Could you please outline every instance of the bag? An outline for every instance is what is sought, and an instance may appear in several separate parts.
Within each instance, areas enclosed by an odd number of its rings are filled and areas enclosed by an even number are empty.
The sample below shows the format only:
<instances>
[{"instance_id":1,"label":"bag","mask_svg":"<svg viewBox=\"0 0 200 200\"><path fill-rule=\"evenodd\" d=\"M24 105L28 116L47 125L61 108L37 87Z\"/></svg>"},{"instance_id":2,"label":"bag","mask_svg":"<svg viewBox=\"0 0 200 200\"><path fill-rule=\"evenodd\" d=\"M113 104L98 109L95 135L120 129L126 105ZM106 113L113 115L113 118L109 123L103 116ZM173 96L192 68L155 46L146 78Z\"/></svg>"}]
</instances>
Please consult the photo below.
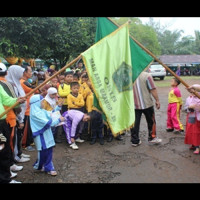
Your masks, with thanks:
<instances>
[{"instance_id":1,"label":"bag","mask_svg":"<svg viewBox=\"0 0 200 200\"><path fill-rule=\"evenodd\" d=\"M190 112L189 115L188 119L188 123L193 124L195 123L196 115L195 117L195 112Z\"/></svg>"}]
</instances>

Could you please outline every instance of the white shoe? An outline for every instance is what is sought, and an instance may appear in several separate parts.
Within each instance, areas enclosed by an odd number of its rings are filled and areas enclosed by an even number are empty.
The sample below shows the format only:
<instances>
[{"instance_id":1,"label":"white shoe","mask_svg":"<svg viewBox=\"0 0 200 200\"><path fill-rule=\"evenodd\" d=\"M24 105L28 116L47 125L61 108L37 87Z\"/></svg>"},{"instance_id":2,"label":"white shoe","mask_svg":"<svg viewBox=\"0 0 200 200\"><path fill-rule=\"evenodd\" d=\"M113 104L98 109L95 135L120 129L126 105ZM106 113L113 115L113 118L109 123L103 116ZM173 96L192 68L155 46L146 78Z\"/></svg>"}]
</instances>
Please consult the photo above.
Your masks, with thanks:
<instances>
[{"instance_id":1,"label":"white shoe","mask_svg":"<svg viewBox=\"0 0 200 200\"><path fill-rule=\"evenodd\" d=\"M156 137L152 140L148 142L152 144L158 144L162 142L162 139L160 139Z\"/></svg>"},{"instance_id":2,"label":"white shoe","mask_svg":"<svg viewBox=\"0 0 200 200\"><path fill-rule=\"evenodd\" d=\"M85 140L83 140L79 138L78 138L74 141L81 143L85 142L83 141Z\"/></svg>"},{"instance_id":3,"label":"white shoe","mask_svg":"<svg viewBox=\"0 0 200 200\"><path fill-rule=\"evenodd\" d=\"M78 148L78 147L75 142L71 144L70 147L75 150L79 149Z\"/></svg>"},{"instance_id":4,"label":"white shoe","mask_svg":"<svg viewBox=\"0 0 200 200\"><path fill-rule=\"evenodd\" d=\"M11 174L10 178L13 178L17 176L17 173L15 173L11 171L10 172Z\"/></svg>"},{"instance_id":5,"label":"white shoe","mask_svg":"<svg viewBox=\"0 0 200 200\"><path fill-rule=\"evenodd\" d=\"M10 170L14 172L21 171L23 168L23 166L18 166L14 164L10 167Z\"/></svg>"},{"instance_id":6,"label":"white shoe","mask_svg":"<svg viewBox=\"0 0 200 200\"><path fill-rule=\"evenodd\" d=\"M131 145L135 147L139 146L142 142L141 141L140 139L138 144L136 144L132 143Z\"/></svg>"},{"instance_id":7,"label":"white shoe","mask_svg":"<svg viewBox=\"0 0 200 200\"><path fill-rule=\"evenodd\" d=\"M22 163L30 161L30 158L21 157L21 159L17 160L17 162Z\"/></svg>"},{"instance_id":8,"label":"white shoe","mask_svg":"<svg viewBox=\"0 0 200 200\"><path fill-rule=\"evenodd\" d=\"M13 180L8 183L17 183L15 184L19 183L23 183L15 180Z\"/></svg>"},{"instance_id":9,"label":"white shoe","mask_svg":"<svg viewBox=\"0 0 200 200\"><path fill-rule=\"evenodd\" d=\"M25 158L30 158L30 155L22 153L21 156Z\"/></svg>"}]
</instances>

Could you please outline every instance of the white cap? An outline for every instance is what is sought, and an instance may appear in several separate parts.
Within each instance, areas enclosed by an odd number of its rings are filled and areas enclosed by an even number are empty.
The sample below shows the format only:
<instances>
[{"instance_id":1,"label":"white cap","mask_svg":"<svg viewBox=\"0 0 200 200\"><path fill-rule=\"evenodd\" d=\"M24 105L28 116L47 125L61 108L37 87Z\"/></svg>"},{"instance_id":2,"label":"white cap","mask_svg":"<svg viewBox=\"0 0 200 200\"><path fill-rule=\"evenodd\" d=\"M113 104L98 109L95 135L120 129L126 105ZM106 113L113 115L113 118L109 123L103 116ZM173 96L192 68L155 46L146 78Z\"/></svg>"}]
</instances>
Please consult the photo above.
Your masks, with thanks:
<instances>
[{"instance_id":1,"label":"white cap","mask_svg":"<svg viewBox=\"0 0 200 200\"><path fill-rule=\"evenodd\" d=\"M7 67L4 65L6 64L0 63L0 72L6 72L7 71Z\"/></svg>"}]
</instances>

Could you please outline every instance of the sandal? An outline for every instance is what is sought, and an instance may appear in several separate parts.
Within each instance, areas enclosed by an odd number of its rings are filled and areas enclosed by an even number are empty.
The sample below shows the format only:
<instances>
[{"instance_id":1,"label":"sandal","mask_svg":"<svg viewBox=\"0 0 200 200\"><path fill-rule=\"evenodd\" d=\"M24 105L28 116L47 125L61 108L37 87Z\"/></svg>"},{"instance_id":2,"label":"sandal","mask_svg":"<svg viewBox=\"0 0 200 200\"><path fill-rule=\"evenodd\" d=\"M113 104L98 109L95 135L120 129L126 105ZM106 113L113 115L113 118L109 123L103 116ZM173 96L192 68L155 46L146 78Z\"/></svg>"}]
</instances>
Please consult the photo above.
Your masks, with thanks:
<instances>
[{"instance_id":1,"label":"sandal","mask_svg":"<svg viewBox=\"0 0 200 200\"><path fill-rule=\"evenodd\" d=\"M195 146L192 145L189 149L191 150L195 150L196 149Z\"/></svg>"},{"instance_id":2,"label":"sandal","mask_svg":"<svg viewBox=\"0 0 200 200\"><path fill-rule=\"evenodd\" d=\"M195 150L193 153L197 155L200 153L199 150Z\"/></svg>"},{"instance_id":3,"label":"sandal","mask_svg":"<svg viewBox=\"0 0 200 200\"><path fill-rule=\"evenodd\" d=\"M57 172L55 171L50 171L46 173L52 176L56 176L57 174Z\"/></svg>"}]
</instances>

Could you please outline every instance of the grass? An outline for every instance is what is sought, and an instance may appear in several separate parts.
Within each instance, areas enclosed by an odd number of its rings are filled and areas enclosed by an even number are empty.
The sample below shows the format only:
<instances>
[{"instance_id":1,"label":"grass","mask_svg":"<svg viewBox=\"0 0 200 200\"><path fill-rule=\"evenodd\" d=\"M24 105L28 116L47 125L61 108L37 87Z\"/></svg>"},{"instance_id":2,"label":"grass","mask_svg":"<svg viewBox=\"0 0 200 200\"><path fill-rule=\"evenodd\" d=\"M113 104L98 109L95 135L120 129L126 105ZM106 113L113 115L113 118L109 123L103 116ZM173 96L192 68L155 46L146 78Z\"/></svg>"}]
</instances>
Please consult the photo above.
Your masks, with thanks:
<instances>
[{"instance_id":1,"label":"grass","mask_svg":"<svg viewBox=\"0 0 200 200\"><path fill-rule=\"evenodd\" d=\"M154 79L155 85L158 87L170 87L170 82L173 77L174 76L166 76L164 80L156 79ZM190 80L200 80L200 76L181 76L180 78L185 81Z\"/></svg>"}]
</instances>

